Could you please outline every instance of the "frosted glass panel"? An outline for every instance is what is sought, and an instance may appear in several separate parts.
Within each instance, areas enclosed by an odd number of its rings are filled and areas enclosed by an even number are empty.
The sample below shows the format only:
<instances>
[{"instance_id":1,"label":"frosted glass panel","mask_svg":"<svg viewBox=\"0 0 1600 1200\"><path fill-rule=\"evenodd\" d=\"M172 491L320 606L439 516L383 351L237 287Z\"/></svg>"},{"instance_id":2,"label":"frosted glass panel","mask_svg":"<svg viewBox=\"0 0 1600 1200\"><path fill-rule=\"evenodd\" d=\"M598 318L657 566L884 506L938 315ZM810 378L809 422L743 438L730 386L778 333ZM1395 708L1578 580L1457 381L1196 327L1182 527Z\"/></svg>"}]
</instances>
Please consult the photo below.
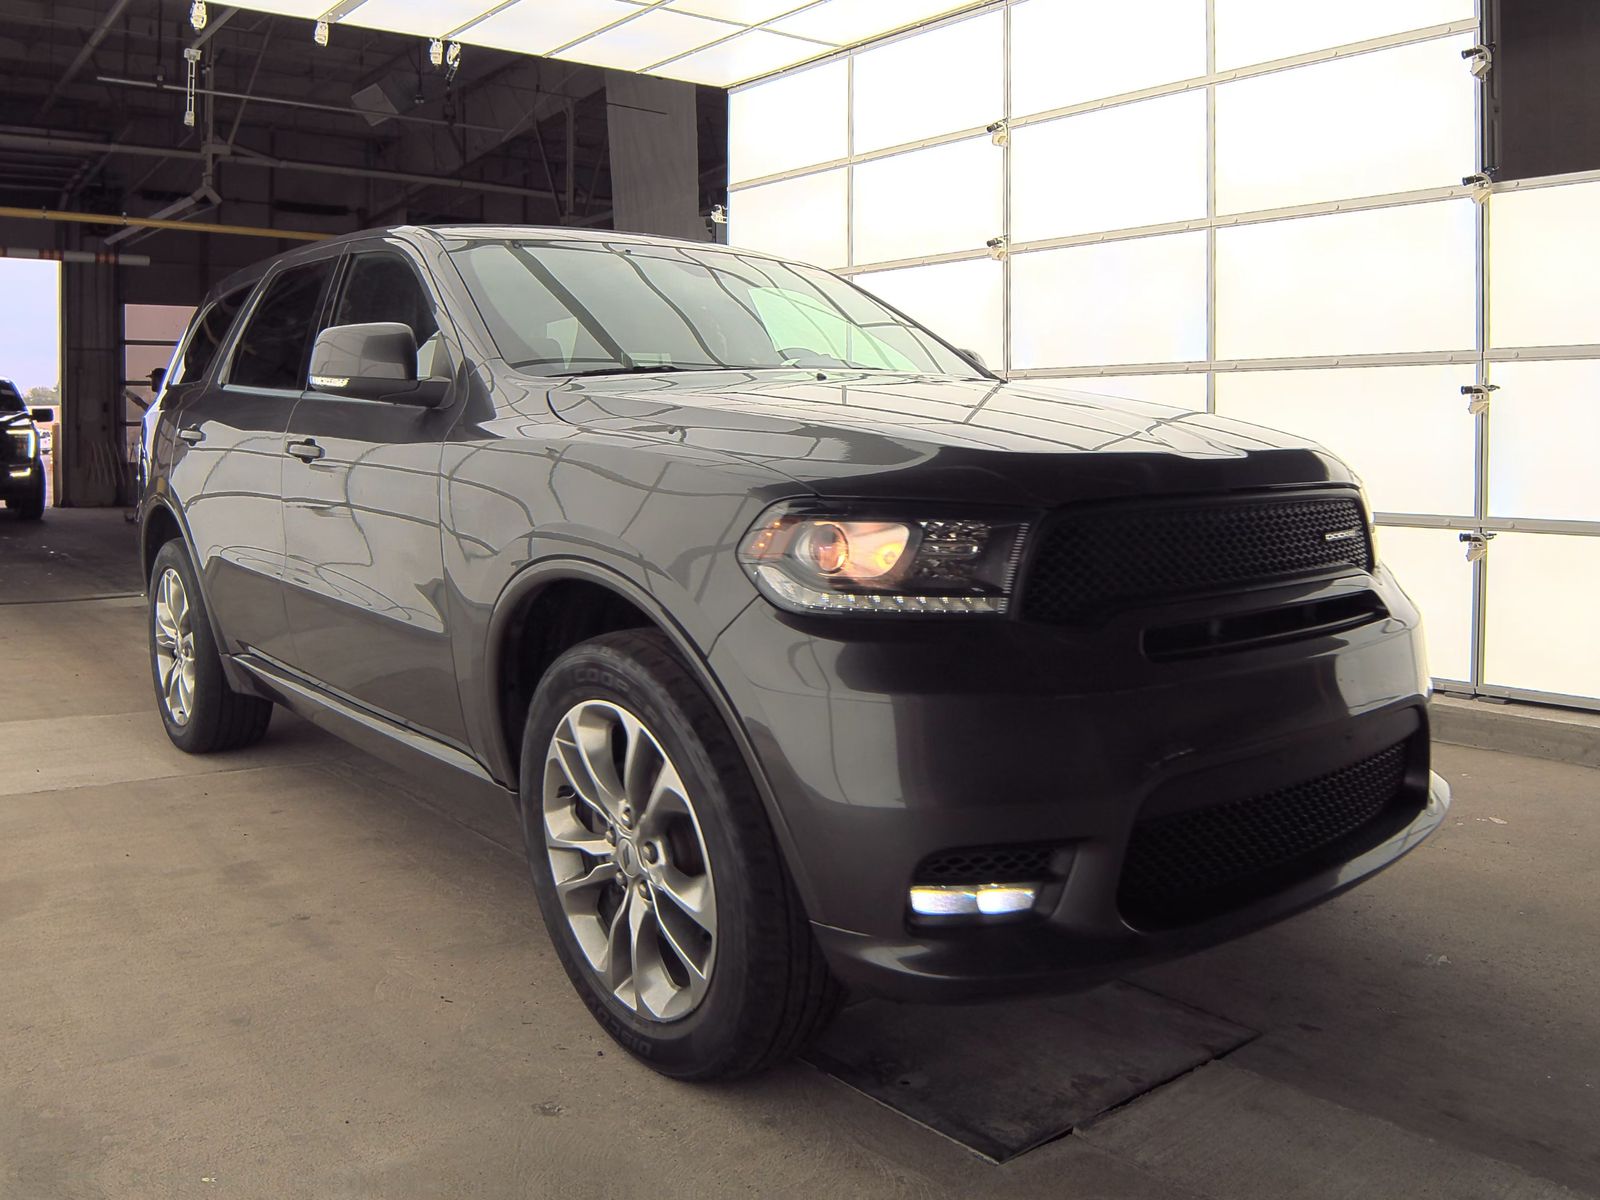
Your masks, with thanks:
<instances>
[{"instance_id":1,"label":"frosted glass panel","mask_svg":"<svg viewBox=\"0 0 1600 1200\"><path fill-rule=\"evenodd\" d=\"M1600 344L1600 272L1594 268L1600 260L1600 182L1499 193L1490 199L1490 258L1491 344L1497 346Z\"/></svg>"},{"instance_id":2,"label":"frosted glass panel","mask_svg":"<svg viewBox=\"0 0 1600 1200\"><path fill-rule=\"evenodd\" d=\"M1073 378L1056 381L1059 385L1094 394L1133 399L1199 411L1206 409L1206 375L1202 373L1137 375Z\"/></svg>"},{"instance_id":3,"label":"frosted glass panel","mask_svg":"<svg viewBox=\"0 0 1600 1200\"><path fill-rule=\"evenodd\" d=\"M1376 512L1471 515L1474 509L1475 424L1458 389L1475 381L1471 366L1421 366L1410 367L1218 373L1216 410L1223 415L1305 436L1319 443L1349 463L1363 479Z\"/></svg>"},{"instance_id":4,"label":"frosted glass panel","mask_svg":"<svg viewBox=\"0 0 1600 1200\"><path fill-rule=\"evenodd\" d=\"M1206 97L1197 91L1024 126L1012 134L1012 204L1013 238L1016 242L1204 217L1206 207Z\"/></svg>"},{"instance_id":5,"label":"frosted glass panel","mask_svg":"<svg viewBox=\"0 0 1600 1200\"><path fill-rule=\"evenodd\" d=\"M1289 2L1285 0L1215 0L1218 70L1223 70L1458 20L1472 20L1476 16L1474 0L1337 0L1333 2Z\"/></svg>"},{"instance_id":6,"label":"frosted glass panel","mask_svg":"<svg viewBox=\"0 0 1600 1200\"><path fill-rule=\"evenodd\" d=\"M1334 199L1453 185L1476 169L1475 96L1479 83L1463 67L1459 52L1473 40L1463 35L1230 83L1217 88L1217 183L1219 212L1259 210Z\"/></svg>"},{"instance_id":7,"label":"frosted glass panel","mask_svg":"<svg viewBox=\"0 0 1600 1200\"><path fill-rule=\"evenodd\" d=\"M1204 233L1195 232L1016 255L1012 260L1012 369L1203 360L1206 348L1206 249Z\"/></svg>"},{"instance_id":8,"label":"frosted glass panel","mask_svg":"<svg viewBox=\"0 0 1600 1200\"><path fill-rule=\"evenodd\" d=\"M1600 699L1600 637L1594 636L1594 597L1600 593L1600 537L1502 533L1493 540L1487 557L1486 646L1485 683Z\"/></svg>"},{"instance_id":9,"label":"frosted glass panel","mask_svg":"<svg viewBox=\"0 0 1600 1200\"><path fill-rule=\"evenodd\" d=\"M729 179L733 183L843 158L847 156L847 64L842 60L745 88L729 95Z\"/></svg>"},{"instance_id":10,"label":"frosted glass panel","mask_svg":"<svg viewBox=\"0 0 1600 1200\"><path fill-rule=\"evenodd\" d=\"M954 346L979 352L993 371L1003 368L1002 298L1003 292L1003 269L999 261L982 259L857 275L852 281L927 327Z\"/></svg>"},{"instance_id":11,"label":"frosted glass panel","mask_svg":"<svg viewBox=\"0 0 1600 1200\"><path fill-rule=\"evenodd\" d=\"M1027 0L1012 9L1012 114L1021 116L1206 74L1206 0L1118 0L1114 3L1064 3L1059 0Z\"/></svg>"},{"instance_id":12,"label":"frosted glass panel","mask_svg":"<svg viewBox=\"0 0 1600 1200\"><path fill-rule=\"evenodd\" d=\"M994 12L900 40L857 55L854 70L854 147L858 154L989 124L1004 115L1004 51L1002 14Z\"/></svg>"},{"instance_id":13,"label":"frosted glass panel","mask_svg":"<svg viewBox=\"0 0 1600 1200\"><path fill-rule=\"evenodd\" d=\"M658 73L668 77L720 87L728 87L816 57L820 48L814 43L756 29L721 41L663 66Z\"/></svg>"},{"instance_id":14,"label":"frosted glass panel","mask_svg":"<svg viewBox=\"0 0 1600 1200\"><path fill-rule=\"evenodd\" d=\"M1493 516L1600 521L1600 361L1504 363L1492 366L1492 381L1500 387L1491 401L1489 511Z\"/></svg>"},{"instance_id":15,"label":"frosted glass panel","mask_svg":"<svg viewBox=\"0 0 1600 1200\"><path fill-rule=\"evenodd\" d=\"M1217 230L1218 352L1220 358L1288 357L1473 348L1476 336L1475 205L1464 199L1405 207L1271 222Z\"/></svg>"},{"instance_id":16,"label":"frosted glass panel","mask_svg":"<svg viewBox=\"0 0 1600 1200\"><path fill-rule=\"evenodd\" d=\"M1473 573L1457 531L1383 526L1376 531L1379 560L1390 569L1422 613L1429 669L1433 678L1463 681L1470 680Z\"/></svg>"},{"instance_id":17,"label":"frosted glass panel","mask_svg":"<svg viewBox=\"0 0 1600 1200\"><path fill-rule=\"evenodd\" d=\"M1002 182L1003 152L983 137L861 164L855 167L854 211L855 231L854 253L856 263L870 263L983 247L987 240L1002 233Z\"/></svg>"},{"instance_id":18,"label":"frosted glass panel","mask_svg":"<svg viewBox=\"0 0 1600 1200\"><path fill-rule=\"evenodd\" d=\"M729 205L729 241L734 245L830 267L844 266L847 258L846 221L848 202L845 169L840 169L737 191L731 195Z\"/></svg>"},{"instance_id":19,"label":"frosted glass panel","mask_svg":"<svg viewBox=\"0 0 1600 1200\"><path fill-rule=\"evenodd\" d=\"M838 45L850 45L931 19L964 6L964 0L828 0L824 3L805 5L804 0L796 0L794 15L773 20L771 28L800 37L812 38Z\"/></svg>"}]
</instances>

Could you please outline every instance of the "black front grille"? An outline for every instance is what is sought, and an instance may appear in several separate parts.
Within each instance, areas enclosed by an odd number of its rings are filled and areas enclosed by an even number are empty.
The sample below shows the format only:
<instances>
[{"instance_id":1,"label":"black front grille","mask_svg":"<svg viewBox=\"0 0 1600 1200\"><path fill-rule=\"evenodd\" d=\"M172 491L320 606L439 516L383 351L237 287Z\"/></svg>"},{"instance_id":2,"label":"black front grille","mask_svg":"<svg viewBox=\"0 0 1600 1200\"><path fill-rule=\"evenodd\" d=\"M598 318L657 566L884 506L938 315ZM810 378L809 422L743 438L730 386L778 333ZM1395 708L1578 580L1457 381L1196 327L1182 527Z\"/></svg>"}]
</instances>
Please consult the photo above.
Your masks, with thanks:
<instances>
[{"instance_id":1,"label":"black front grille","mask_svg":"<svg viewBox=\"0 0 1600 1200\"><path fill-rule=\"evenodd\" d=\"M1202 919L1289 885L1338 857L1340 851L1361 852L1355 844L1364 832L1370 841L1376 822L1402 795L1409 743L1401 742L1363 761L1320 777L1252 798L1141 820L1135 827L1124 862L1118 901L1123 915L1137 927L1168 927Z\"/></svg>"},{"instance_id":2,"label":"black front grille","mask_svg":"<svg viewBox=\"0 0 1600 1200\"><path fill-rule=\"evenodd\" d=\"M1004 846L969 847L945 851L931 856L922 862L915 873L915 882L930 884L958 884L1040 882L1051 877L1051 860L1059 844L1034 843Z\"/></svg>"},{"instance_id":3,"label":"black front grille","mask_svg":"<svg viewBox=\"0 0 1600 1200\"><path fill-rule=\"evenodd\" d=\"M1089 620L1117 607L1348 567L1371 570L1373 563L1362 505L1354 498L1324 497L1203 503L1174 507L1106 508L1064 513L1049 526L1026 580L1022 611L1025 619L1055 624Z\"/></svg>"}]
</instances>

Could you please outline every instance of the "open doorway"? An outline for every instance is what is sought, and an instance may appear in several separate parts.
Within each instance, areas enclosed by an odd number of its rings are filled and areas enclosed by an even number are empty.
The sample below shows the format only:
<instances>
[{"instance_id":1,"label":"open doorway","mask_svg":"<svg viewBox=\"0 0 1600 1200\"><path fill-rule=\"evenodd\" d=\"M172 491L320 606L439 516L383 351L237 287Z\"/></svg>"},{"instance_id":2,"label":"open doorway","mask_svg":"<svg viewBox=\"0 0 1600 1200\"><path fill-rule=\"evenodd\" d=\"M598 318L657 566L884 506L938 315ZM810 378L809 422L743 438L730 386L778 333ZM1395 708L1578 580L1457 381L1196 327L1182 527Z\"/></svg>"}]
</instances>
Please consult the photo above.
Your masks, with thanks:
<instances>
[{"instance_id":1,"label":"open doorway","mask_svg":"<svg viewBox=\"0 0 1600 1200\"><path fill-rule=\"evenodd\" d=\"M28 407L47 407L54 410L56 421L40 426L39 439L46 470L47 505L55 501L55 458L62 421L60 387L60 263L46 260L0 257L0 378L12 381Z\"/></svg>"}]
</instances>

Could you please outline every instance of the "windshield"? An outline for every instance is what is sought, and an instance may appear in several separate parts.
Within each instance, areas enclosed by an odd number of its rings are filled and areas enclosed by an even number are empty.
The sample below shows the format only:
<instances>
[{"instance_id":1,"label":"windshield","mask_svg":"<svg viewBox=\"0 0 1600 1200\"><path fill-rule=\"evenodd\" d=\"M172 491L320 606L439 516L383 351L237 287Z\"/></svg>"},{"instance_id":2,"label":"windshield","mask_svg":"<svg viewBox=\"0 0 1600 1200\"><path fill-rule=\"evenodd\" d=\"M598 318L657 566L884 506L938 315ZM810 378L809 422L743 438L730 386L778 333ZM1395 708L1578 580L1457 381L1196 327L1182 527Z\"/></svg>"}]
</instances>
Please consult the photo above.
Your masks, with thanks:
<instances>
[{"instance_id":1,"label":"windshield","mask_svg":"<svg viewBox=\"0 0 1600 1200\"><path fill-rule=\"evenodd\" d=\"M25 406L21 397L13 385L5 381L0 381L0 414L11 414L25 411Z\"/></svg>"},{"instance_id":2,"label":"windshield","mask_svg":"<svg viewBox=\"0 0 1600 1200\"><path fill-rule=\"evenodd\" d=\"M561 242L520 240L470 242L452 253L502 356L514 367L546 376L650 371L803 367L971 375L975 368L927 332L897 316L856 288L822 270L726 250L616 242Z\"/></svg>"}]
</instances>

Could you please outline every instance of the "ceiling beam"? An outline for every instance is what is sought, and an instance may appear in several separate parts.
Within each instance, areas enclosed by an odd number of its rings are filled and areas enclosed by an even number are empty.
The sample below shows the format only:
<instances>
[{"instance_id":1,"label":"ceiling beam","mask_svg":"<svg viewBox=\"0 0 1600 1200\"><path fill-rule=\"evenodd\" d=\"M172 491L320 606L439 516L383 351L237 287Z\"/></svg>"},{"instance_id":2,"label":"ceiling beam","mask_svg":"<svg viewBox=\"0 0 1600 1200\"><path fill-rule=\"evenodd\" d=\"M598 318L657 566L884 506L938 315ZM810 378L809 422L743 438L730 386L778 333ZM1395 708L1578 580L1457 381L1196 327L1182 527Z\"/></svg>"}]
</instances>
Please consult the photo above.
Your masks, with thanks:
<instances>
[{"instance_id":1,"label":"ceiling beam","mask_svg":"<svg viewBox=\"0 0 1600 1200\"><path fill-rule=\"evenodd\" d=\"M114 25L133 0L115 0L111 8L86 40L62 76L56 83L37 111L35 120L42 123L63 91L74 79L112 29Z\"/></svg>"}]
</instances>

